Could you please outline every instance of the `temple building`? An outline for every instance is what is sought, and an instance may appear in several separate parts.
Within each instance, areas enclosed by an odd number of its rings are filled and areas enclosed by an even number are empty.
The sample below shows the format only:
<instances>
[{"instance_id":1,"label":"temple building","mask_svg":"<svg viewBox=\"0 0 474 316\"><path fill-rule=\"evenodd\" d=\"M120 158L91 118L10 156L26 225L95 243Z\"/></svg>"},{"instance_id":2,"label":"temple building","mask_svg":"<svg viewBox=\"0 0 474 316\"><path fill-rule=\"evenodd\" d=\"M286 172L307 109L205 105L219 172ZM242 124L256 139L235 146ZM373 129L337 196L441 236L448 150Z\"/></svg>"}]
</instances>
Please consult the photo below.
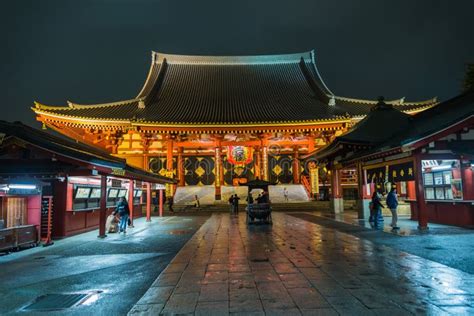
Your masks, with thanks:
<instances>
[{"instance_id":1,"label":"temple building","mask_svg":"<svg viewBox=\"0 0 474 316\"><path fill-rule=\"evenodd\" d=\"M377 100L365 100L338 96L331 91L324 82L318 70L314 51L293 54L256 56L195 56L173 55L153 52L149 72L141 91L132 99L99 104L79 104L69 101L67 106L51 106L35 102L33 110L44 127L48 127L77 141L104 149L116 156L123 158L133 166L176 179L179 186L215 186L215 200L221 199L221 186L232 186L258 178L281 184L303 184L308 192L317 191L311 183L310 171L300 163L300 157L325 146L365 117L376 104ZM419 102L407 102L402 98L384 102L409 115L420 112L437 104L436 98ZM167 194L173 195L173 187L169 186Z\"/></svg>"}]
</instances>

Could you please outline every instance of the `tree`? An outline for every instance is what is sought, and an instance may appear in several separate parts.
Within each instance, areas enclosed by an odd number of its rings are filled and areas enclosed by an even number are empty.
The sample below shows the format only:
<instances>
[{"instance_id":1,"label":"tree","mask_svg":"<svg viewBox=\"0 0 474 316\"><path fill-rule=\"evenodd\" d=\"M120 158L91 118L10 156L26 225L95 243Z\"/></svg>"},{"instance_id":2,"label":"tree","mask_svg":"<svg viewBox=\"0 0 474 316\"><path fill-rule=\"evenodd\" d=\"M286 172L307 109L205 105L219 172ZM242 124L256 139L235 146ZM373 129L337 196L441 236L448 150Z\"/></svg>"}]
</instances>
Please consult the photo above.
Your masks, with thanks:
<instances>
[{"instance_id":1,"label":"tree","mask_svg":"<svg viewBox=\"0 0 474 316\"><path fill-rule=\"evenodd\" d=\"M463 89L464 92L470 91L474 90L474 64L471 63L466 65L466 70L464 78Z\"/></svg>"}]
</instances>

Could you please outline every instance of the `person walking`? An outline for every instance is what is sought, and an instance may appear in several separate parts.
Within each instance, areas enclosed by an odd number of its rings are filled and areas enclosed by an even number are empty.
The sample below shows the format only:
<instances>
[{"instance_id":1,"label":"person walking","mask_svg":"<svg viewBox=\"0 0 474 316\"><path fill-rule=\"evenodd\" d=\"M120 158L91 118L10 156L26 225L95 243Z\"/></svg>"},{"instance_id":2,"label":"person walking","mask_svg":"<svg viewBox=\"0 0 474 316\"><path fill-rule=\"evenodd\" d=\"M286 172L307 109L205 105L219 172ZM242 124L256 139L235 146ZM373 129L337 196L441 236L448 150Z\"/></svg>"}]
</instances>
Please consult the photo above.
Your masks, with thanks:
<instances>
[{"instance_id":1,"label":"person walking","mask_svg":"<svg viewBox=\"0 0 474 316\"><path fill-rule=\"evenodd\" d=\"M233 214L234 212L234 195L231 195L229 199L228 200L230 207L230 213Z\"/></svg>"},{"instance_id":2,"label":"person walking","mask_svg":"<svg viewBox=\"0 0 474 316\"><path fill-rule=\"evenodd\" d=\"M288 203L289 198L288 200L288 189L287 191L286 187L284 187L283 192L284 198L286 203L287 201Z\"/></svg>"},{"instance_id":3,"label":"person walking","mask_svg":"<svg viewBox=\"0 0 474 316\"><path fill-rule=\"evenodd\" d=\"M397 212L398 202L397 190L396 187L392 187L391 191L388 194L386 200L387 207L389 208L392 214L392 220L391 227L395 230L400 228L397 226L398 216Z\"/></svg>"},{"instance_id":4,"label":"person walking","mask_svg":"<svg viewBox=\"0 0 474 316\"><path fill-rule=\"evenodd\" d=\"M126 230L128 222L130 212L128 204L125 198L121 197L118 204L117 203L116 209L114 213L116 214L118 213L120 217L119 229L119 233L121 232L126 233Z\"/></svg>"},{"instance_id":5,"label":"person walking","mask_svg":"<svg viewBox=\"0 0 474 316\"><path fill-rule=\"evenodd\" d=\"M372 197L372 206L374 211L373 216L374 214L374 227L378 227L379 219L380 216L381 218L381 211L383 206L381 202L381 194L377 191L375 191Z\"/></svg>"},{"instance_id":6,"label":"person walking","mask_svg":"<svg viewBox=\"0 0 474 316\"><path fill-rule=\"evenodd\" d=\"M194 206L198 209L200 209L200 203L199 199L197 195L195 195L194 198Z\"/></svg>"},{"instance_id":7,"label":"person walking","mask_svg":"<svg viewBox=\"0 0 474 316\"><path fill-rule=\"evenodd\" d=\"M237 194L235 194L233 199L234 209L234 213L237 214L238 214L238 207L240 198L239 198Z\"/></svg>"}]
</instances>

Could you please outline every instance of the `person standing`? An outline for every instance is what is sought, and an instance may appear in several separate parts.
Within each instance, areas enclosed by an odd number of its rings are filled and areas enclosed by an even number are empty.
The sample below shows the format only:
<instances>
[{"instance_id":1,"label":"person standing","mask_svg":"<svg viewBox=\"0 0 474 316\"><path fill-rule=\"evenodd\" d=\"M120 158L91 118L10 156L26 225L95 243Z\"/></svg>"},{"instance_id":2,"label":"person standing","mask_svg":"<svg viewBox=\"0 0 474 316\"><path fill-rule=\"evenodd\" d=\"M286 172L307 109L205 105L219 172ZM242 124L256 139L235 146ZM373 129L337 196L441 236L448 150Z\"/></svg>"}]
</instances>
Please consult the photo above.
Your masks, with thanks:
<instances>
[{"instance_id":1,"label":"person standing","mask_svg":"<svg viewBox=\"0 0 474 316\"><path fill-rule=\"evenodd\" d=\"M118 213L120 217L119 229L119 233L121 232L126 233L126 230L128 222L130 212L128 204L125 198L121 197L118 204L117 204L115 213Z\"/></svg>"},{"instance_id":2,"label":"person standing","mask_svg":"<svg viewBox=\"0 0 474 316\"><path fill-rule=\"evenodd\" d=\"M238 207L240 198L239 198L237 194L235 194L233 199L234 209L234 213L237 214L238 214Z\"/></svg>"},{"instance_id":3,"label":"person standing","mask_svg":"<svg viewBox=\"0 0 474 316\"><path fill-rule=\"evenodd\" d=\"M234 212L234 195L231 195L229 199L228 200L230 207L230 213L233 214Z\"/></svg>"},{"instance_id":4,"label":"person standing","mask_svg":"<svg viewBox=\"0 0 474 316\"><path fill-rule=\"evenodd\" d=\"M200 209L200 203L199 199L197 195L195 195L194 200L195 204L193 205L197 208Z\"/></svg>"},{"instance_id":5,"label":"person standing","mask_svg":"<svg viewBox=\"0 0 474 316\"><path fill-rule=\"evenodd\" d=\"M284 198L286 203L287 201L288 203L288 189L287 191L286 187L284 187L283 192Z\"/></svg>"},{"instance_id":6,"label":"person standing","mask_svg":"<svg viewBox=\"0 0 474 316\"><path fill-rule=\"evenodd\" d=\"M398 203L398 199L396 187L392 187L391 191L388 194L386 200L387 207L389 208L392 214L392 221L391 225L393 229L400 229L397 225L398 217L397 211Z\"/></svg>"}]
</instances>

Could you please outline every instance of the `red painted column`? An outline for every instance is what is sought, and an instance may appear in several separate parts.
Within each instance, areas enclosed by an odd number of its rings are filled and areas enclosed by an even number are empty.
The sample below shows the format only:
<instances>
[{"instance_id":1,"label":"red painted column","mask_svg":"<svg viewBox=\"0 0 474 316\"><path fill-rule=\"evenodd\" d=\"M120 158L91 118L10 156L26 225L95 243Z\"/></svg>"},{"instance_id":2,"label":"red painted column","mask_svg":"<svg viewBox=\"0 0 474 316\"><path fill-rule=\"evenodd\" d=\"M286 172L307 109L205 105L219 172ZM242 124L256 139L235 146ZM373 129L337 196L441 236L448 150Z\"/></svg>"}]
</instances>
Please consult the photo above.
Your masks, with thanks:
<instances>
[{"instance_id":1,"label":"red painted column","mask_svg":"<svg viewBox=\"0 0 474 316\"><path fill-rule=\"evenodd\" d=\"M159 191L159 216L162 217L163 217L163 191L161 188Z\"/></svg>"},{"instance_id":2,"label":"red painted column","mask_svg":"<svg viewBox=\"0 0 474 316\"><path fill-rule=\"evenodd\" d=\"M107 237L106 232L106 213L107 191L107 176L105 175L101 175L101 191L99 221L99 238L103 238Z\"/></svg>"},{"instance_id":3,"label":"red painted column","mask_svg":"<svg viewBox=\"0 0 474 316\"><path fill-rule=\"evenodd\" d=\"M134 180L130 179L129 186L129 196L128 203L130 211L130 215L131 225L129 226L133 227L133 217L134 199Z\"/></svg>"},{"instance_id":4,"label":"red painted column","mask_svg":"<svg viewBox=\"0 0 474 316\"><path fill-rule=\"evenodd\" d=\"M152 200L151 193L151 185L150 183L146 183L146 192L147 196L146 207L146 221L149 222L151 221L151 198Z\"/></svg>"},{"instance_id":5,"label":"red painted column","mask_svg":"<svg viewBox=\"0 0 474 316\"><path fill-rule=\"evenodd\" d=\"M418 228L422 230L428 229L428 211L424 195L424 190L423 185L421 157L420 153L416 153L414 157L414 161L415 181L416 192L418 220Z\"/></svg>"},{"instance_id":6,"label":"red painted column","mask_svg":"<svg viewBox=\"0 0 474 316\"><path fill-rule=\"evenodd\" d=\"M463 192L463 199L466 200L474 200L474 186L473 167L467 166L466 166L462 168L461 172Z\"/></svg>"}]
</instances>

